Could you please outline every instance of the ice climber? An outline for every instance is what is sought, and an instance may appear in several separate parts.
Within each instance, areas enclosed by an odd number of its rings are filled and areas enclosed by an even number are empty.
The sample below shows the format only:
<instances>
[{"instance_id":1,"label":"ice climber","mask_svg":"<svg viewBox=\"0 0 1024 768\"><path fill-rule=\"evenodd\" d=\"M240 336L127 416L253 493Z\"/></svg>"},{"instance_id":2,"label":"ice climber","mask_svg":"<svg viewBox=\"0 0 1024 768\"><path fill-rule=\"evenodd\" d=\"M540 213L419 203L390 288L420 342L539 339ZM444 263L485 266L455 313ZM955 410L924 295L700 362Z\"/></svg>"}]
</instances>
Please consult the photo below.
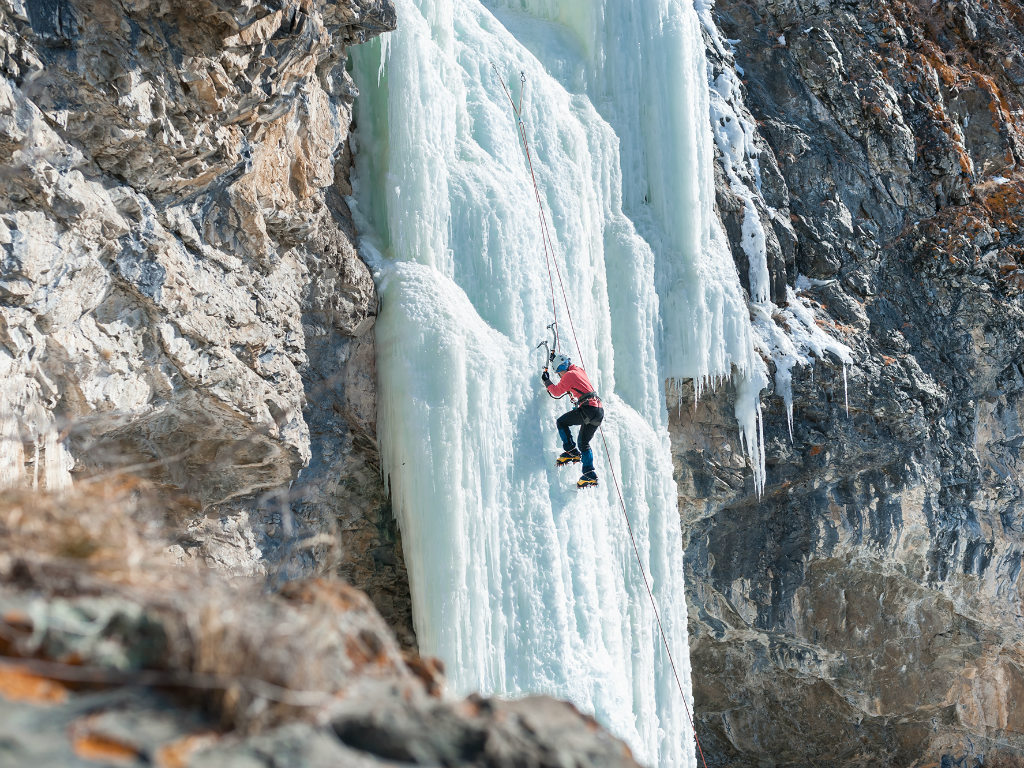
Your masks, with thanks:
<instances>
[{"instance_id":1,"label":"ice climber","mask_svg":"<svg viewBox=\"0 0 1024 768\"><path fill-rule=\"evenodd\" d=\"M577 482L577 488L598 485L598 478L594 468L593 452L590 446L590 441L603 420L604 412L601 401L588 378L584 369L573 364L568 356L560 355L555 358L557 362L555 370L560 376L558 383L553 383L547 369L543 371L541 378L550 395L557 398L567 393L575 404L574 408L556 419L557 430L563 444L563 453L555 460L558 466L582 461L582 475ZM570 426L580 425L578 443L574 441Z\"/></svg>"}]
</instances>

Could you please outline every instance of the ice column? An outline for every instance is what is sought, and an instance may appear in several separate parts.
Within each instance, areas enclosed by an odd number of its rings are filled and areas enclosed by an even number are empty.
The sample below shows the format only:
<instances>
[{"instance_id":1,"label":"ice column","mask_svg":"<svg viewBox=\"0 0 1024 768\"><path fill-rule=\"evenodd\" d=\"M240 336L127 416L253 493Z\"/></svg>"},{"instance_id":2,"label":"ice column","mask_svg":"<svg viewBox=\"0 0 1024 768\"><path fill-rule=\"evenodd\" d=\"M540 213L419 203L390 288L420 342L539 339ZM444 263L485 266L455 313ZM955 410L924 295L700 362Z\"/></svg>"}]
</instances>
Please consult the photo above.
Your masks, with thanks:
<instances>
[{"instance_id":1,"label":"ice column","mask_svg":"<svg viewBox=\"0 0 1024 768\"><path fill-rule=\"evenodd\" d=\"M514 34L478 2L398 0L399 29L384 41L361 46L354 59L358 98L353 211L365 236L360 248L374 270L383 306L376 325L382 463L403 536L421 650L445 659L454 689L511 695L537 691L568 698L630 743L641 762L659 766L693 766L692 735L623 522L612 474L618 479L641 559L649 575L688 700L690 688L680 531L667 432L659 341L662 295L655 253L623 208L622 141L582 88L566 88L524 45L570 60L579 41L542 18L523 13ZM556 294L562 349L584 364L606 405L604 432L594 444L602 486L580 494L572 469L555 470L555 419L569 404L553 402L539 386L540 355L534 348L551 320L551 284ZM549 282L534 196L511 109L491 70L492 60L519 96L519 69L527 74L528 90L523 105L543 206L553 230L558 271ZM571 333L562 300L562 289L573 312L576 340Z\"/></svg>"}]
</instances>

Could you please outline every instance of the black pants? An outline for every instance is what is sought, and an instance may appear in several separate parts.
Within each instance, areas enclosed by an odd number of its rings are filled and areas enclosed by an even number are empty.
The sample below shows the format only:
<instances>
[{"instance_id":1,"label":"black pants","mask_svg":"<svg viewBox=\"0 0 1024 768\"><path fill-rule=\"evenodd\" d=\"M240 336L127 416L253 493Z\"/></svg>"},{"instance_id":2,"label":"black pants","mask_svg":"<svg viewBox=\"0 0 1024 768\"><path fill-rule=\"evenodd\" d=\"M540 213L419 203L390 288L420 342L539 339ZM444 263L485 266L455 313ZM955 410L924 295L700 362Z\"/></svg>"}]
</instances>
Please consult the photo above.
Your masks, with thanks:
<instances>
[{"instance_id":1,"label":"black pants","mask_svg":"<svg viewBox=\"0 0 1024 768\"><path fill-rule=\"evenodd\" d=\"M603 420L604 414L603 408L598 406L582 405L564 414L556 420L556 424L560 438L562 439L564 451L571 451L575 446L579 448L582 457L583 473L594 472L593 459L593 453L590 447L591 440ZM578 447L574 442L570 426L580 425L578 436Z\"/></svg>"}]
</instances>

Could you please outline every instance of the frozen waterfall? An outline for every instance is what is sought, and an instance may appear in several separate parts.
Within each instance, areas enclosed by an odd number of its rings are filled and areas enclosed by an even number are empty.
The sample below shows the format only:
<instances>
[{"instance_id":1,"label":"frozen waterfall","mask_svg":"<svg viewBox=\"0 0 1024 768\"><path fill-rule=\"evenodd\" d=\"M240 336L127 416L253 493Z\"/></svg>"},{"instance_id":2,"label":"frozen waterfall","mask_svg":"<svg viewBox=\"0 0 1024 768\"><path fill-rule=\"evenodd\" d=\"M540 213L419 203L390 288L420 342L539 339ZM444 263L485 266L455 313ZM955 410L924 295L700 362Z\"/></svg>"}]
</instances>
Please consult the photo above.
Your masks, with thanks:
<instances>
[{"instance_id":1,"label":"frozen waterfall","mask_svg":"<svg viewBox=\"0 0 1024 768\"><path fill-rule=\"evenodd\" d=\"M691 4L666 0L506 0L397 0L399 29L385 40L363 45L353 57L358 96L353 211L365 236L360 248L374 270L383 305L376 327L379 398L378 427L384 470L403 537L421 651L444 659L454 689L508 695L539 692L569 699L628 742L642 763L666 767L695 765L692 735L618 504L610 470L615 471L688 699L690 686L680 529L665 412L664 379L690 377L701 386L731 377L750 393L737 415L756 464L759 423L756 399L764 369L756 355L749 311L723 235L715 221L708 91L699 22ZM540 385L541 353L534 349L551 320L551 295L533 189L510 107L491 70L492 60L519 99L520 69L527 79L523 110L541 194L587 371L605 401L607 452L599 432L594 444L601 487L578 493L575 471L552 466L559 447L553 421L569 404L551 401ZM563 350L575 352L559 295Z\"/></svg>"}]
</instances>

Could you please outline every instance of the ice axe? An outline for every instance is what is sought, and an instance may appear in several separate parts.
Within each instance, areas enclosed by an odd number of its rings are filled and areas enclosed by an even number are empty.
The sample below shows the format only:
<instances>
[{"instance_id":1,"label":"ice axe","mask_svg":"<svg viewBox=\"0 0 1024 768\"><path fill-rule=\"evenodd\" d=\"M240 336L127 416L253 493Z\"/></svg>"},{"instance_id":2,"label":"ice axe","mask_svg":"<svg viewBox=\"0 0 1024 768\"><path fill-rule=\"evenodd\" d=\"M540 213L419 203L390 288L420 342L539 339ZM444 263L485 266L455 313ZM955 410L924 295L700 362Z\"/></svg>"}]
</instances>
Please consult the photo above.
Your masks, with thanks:
<instances>
[{"instance_id":1,"label":"ice axe","mask_svg":"<svg viewBox=\"0 0 1024 768\"><path fill-rule=\"evenodd\" d=\"M554 359L556 354L555 349L557 346L557 322L554 322L546 327L552 334L552 339L550 344L546 338L540 342L535 348L536 349L543 347L548 351L545 360L544 370L547 370L548 366Z\"/></svg>"}]
</instances>

